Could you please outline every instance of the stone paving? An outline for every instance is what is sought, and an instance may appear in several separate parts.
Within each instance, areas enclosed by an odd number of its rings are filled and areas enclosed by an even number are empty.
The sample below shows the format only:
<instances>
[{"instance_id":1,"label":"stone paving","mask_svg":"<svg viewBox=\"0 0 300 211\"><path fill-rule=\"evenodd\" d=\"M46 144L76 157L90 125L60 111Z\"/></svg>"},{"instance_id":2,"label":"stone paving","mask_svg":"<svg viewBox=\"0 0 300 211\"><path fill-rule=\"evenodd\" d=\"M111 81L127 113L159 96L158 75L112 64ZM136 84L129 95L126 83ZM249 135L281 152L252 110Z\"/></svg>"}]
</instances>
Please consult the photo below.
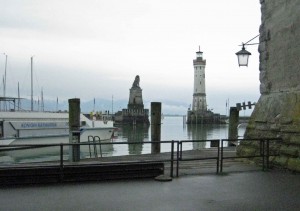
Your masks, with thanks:
<instances>
[{"instance_id":1,"label":"stone paving","mask_svg":"<svg viewBox=\"0 0 300 211\"><path fill-rule=\"evenodd\" d=\"M179 177L174 177L170 182L163 182L152 179L122 180L90 182L55 184L14 186L5 187L0 185L0 210L241 210L299 210L300 204L300 174L294 174L290 172L275 170L262 171L262 168L253 164L242 162L238 160L225 160L222 174L216 174L216 160L205 160L203 161L180 161ZM199 154L199 152L187 152L183 155L184 159L190 156L194 157L193 153ZM166 161L165 171L165 175L169 175L170 165ZM146 160L154 158L148 155L142 158ZM124 161L129 161L130 159L123 157ZM100 162L96 159L88 162ZM169 154L159 155L169 157ZM100 160L106 162L112 162L109 158L108 161ZM229 150L228 153L234 153L234 151ZM176 176L176 171L174 168L174 176ZM205 152L206 155L211 152Z\"/></svg>"},{"instance_id":2,"label":"stone paving","mask_svg":"<svg viewBox=\"0 0 300 211\"><path fill-rule=\"evenodd\" d=\"M299 210L300 204L300 175L277 170L263 171L234 172L229 172L220 175L214 174L203 174L183 176L176 178L169 182L160 182L152 179L130 180L105 181L99 182L73 183L44 185L5 187L1 187L0 192L0 210L100 210L210 210Z\"/></svg>"}]
</instances>

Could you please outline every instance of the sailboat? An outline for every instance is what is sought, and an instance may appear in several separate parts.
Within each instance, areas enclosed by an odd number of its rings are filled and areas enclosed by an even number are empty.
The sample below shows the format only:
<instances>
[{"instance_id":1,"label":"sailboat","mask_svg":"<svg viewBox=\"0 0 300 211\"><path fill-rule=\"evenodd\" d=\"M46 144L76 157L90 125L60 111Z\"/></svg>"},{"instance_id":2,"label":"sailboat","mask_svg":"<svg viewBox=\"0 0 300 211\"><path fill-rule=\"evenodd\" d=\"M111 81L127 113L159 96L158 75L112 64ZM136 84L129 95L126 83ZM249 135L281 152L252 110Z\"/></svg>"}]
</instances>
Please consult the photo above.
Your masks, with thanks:
<instances>
[{"instance_id":1,"label":"sailboat","mask_svg":"<svg viewBox=\"0 0 300 211\"><path fill-rule=\"evenodd\" d=\"M0 101L5 102L9 101L13 103L15 109L0 111L0 145L27 144L46 144L69 143L69 114L66 112L47 112L43 111L39 112L33 110L33 57L31 57L31 111L16 111L16 101L21 99L18 93L18 98L10 97L6 97L4 92L4 97L0 97ZM98 120L91 119L81 113L80 118L81 125L80 128L80 142L87 142L89 136L95 137L96 135L102 141L107 140L111 140L115 128L112 120L96 119Z\"/></svg>"}]
</instances>

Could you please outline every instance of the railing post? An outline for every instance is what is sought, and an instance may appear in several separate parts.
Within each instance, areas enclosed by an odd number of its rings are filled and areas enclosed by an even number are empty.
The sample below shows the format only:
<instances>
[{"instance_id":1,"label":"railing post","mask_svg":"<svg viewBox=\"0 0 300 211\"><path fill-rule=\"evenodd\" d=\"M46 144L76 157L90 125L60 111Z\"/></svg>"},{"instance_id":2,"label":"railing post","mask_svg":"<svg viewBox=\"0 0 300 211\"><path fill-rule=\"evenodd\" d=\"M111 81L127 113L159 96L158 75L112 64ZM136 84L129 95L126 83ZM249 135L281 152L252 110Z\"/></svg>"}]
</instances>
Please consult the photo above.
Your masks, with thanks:
<instances>
[{"instance_id":1,"label":"railing post","mask_svg":"<svg viewBox=\"0 0 300 211\"><path fill-rule=\"evenodd\" d=\"M225 140L221 139L221 157L220 161L221 159L220 168L220 173L222 173L223 169L223 141Z\"/></svg>"},{"instance_id":2,"label":"railing post","mask_svg":"<svg viewBox=\"0 0 300 211\"><path fill-rule=\"evenodd\" d=\"M218 175L219 171L219 166L220 152L220 141L219 139L217 146L218 147L217 154L217 170L216 172Z\"/></svg>"},{"instance_id":3,"label":"railing post","mask_svg":"<svg viewBox=\"0 0 300 211\"><path fill-rule=\"evenodd\" d=\"M96 145L96 139L98 139L99 144L100 156L102 159L102 151L101 140L99 136L96 136L94 137L95 141L95 147ZM97 150L97 147L96 148ZM97 157L98 159L98 156Z\"/></svg>"},{"instance_id":4,"label":"railing post","mask_svg":"<svg viewBox=\"0 0 300 211\"><path fill-rule=\"evenodd\" d=\"M182 141L180 141L180 159L182 159Z\"/></svg>"},{"instance_id":5,"label":"railing post","mask_svg":"<svg viewBox=\"0 0 300 211\"><path fill-rule=\"evenodd\" d=\"M179 171L179 141L177 141L177 150L176 165L176 177L178 177Z\"/></svg>"},{"instance_id":6,"label":"railing post","mask_svg":"<svg viewBox=\"0 0 300 211\"><path fill-rule=\"evenodd\" d=\"M90 138L94 139L93 138L93 136L89 135L88 138L88 143L89 147L90 159L92 157L91 154L91 149L90 142Z\"/></svg>"},{"instance_id":7,"label":"railing post","mask_svg":"<svg viewBox=\"0 0 300 211\"><path fill-rule=\"evenodd\" d=\"M63 146L61 142L60 144L60 166L62 169L63 165Z\"/></svg>"},{"instance_id":8,"label":"railing post","mask_svg":"<svg viewBox=\"0 0 300 211\"><path fill-rule=\"evenodd\" d=\"M170 172L170 177L173 178L173 167L174 153L174 140L172 140L171 145L171 157Z\"/></svg>"},{"instance_id":9,"label":"railing post","mask_svg":"<svg viewBox=\"0 0 300 211\"><path fill-rule=\"evenodd\" d=\"M93 140L94 154L95 158L98 158L98 155L97 150L95 137L93 135Z\"/></svg>"},{"instance_id":10,"label":"railing post","mask_svg":"<svg viewBox=\"0 0 300 211\"><path fill-rule=\"evenodd\" d=\"M265 169L265 140L260 140L261 144L262 150L261 149L262 155L261 154L262 158L263 172Z\"/></svg>"},{"instance_id":11,"label":"railing post","mask_svg":"<svg viewBox=\"0 0 300 211\"><path fill-rule=\"evenodd\" d=\"M60 180L62 183L63 179L63 145L61 142L60 147Z\"/></svg>"},{"instance_id":12,"label":"railing post","mask_svg":"<svg viewBox=\"0 0 300 211\"><path fill-rule=\"evenodd\" d=\"M101 159L102 157L102 147L100 137L98 137L99 139L99 144L100 154Z\"/></svg>"},{"instance_id":13,"label":"railing post","mask_svg":"<svg viewBox=\"0 0 300 211\"><path fill-rule=\"evenodd\" d=\"M265 140L267 141L267 147L266 145L267 151L266 150L267 155L266 153L267 165L267 171L269 168L269 139Z\"/></svg>"}]
</instances>

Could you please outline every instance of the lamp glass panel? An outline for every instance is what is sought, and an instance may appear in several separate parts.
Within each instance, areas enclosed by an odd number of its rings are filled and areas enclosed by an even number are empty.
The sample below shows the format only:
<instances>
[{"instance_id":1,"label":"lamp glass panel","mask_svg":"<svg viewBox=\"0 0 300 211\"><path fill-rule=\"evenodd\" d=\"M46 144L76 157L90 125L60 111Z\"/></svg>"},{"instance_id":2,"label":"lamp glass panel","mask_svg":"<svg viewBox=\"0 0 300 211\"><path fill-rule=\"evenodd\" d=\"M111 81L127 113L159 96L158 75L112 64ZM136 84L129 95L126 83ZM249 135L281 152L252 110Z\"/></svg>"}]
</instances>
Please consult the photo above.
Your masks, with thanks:
<instances>
[{"instance_id":1,"label":"lamp glass panel","mask_svg":"<svg viewBox=\"0 0 300 211\"><path fill-rule=\"evenodd\" d=\"M239 54L238 56L238 60L239 66L248 66L248 61L249 55L247 55Z\"/></svg>"}]
</instances>

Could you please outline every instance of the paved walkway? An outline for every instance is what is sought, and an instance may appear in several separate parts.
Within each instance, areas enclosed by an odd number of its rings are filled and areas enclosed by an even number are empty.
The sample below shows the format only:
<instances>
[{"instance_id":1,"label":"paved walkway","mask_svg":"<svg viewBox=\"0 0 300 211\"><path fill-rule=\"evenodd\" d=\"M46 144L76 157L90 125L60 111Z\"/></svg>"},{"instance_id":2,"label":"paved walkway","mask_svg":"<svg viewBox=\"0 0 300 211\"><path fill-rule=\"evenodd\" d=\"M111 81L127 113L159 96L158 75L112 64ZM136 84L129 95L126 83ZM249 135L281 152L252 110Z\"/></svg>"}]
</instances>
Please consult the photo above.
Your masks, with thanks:
<instances>
[{"instance_id":1,"label":"paved walkway","mask_svg":"<svg viewBox=\"0 0 300 211\"><path fill-rule=\"evenodd\" d=\"M299 210L300 204L300 175L291 173L272 170L267 172L257 171L229 173L224 175L208 174L183 176L175 179L170 182L159 182L152 179L142 180L118 181L97 182L31 186L5 187L0 187L0 210L89 210L170 210L269 210Z\"/></svg>"}]
</instances>

